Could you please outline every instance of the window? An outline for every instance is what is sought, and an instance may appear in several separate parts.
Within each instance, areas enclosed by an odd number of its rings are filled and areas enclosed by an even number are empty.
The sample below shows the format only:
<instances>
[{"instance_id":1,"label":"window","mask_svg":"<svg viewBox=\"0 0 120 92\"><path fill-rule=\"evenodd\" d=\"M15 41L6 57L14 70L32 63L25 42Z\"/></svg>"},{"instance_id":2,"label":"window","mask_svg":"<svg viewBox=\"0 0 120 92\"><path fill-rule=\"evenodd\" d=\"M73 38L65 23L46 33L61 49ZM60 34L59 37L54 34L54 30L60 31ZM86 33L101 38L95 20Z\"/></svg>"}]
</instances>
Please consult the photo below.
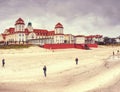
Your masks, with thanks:
<instances>
[{"instance_id":1,"label":"window","mask_svg":"<svg viewBox=\"0 0 120 92\"><path fill-rule=\"evenodd\" d=\"M32 34L32 38L34 38L34 34Z\"/></svg>"},{"instance_id":2,"label":"window","mask_svg":"<svg viewBox=\"0 0 120 92\"><path fill-rule=\"evenodd\" d=\"M21 41L20 37L19 40L20 41Z\"/></svg>"},{"instance_id":3,"label":"window","mask_svg":"<svg viewBox=\"0 0 120 92\"><path fill-rule=\"evenodd\" d=\"M19 25L19 31L21 31L21 25Z\"/></svg>"}]
</instances>

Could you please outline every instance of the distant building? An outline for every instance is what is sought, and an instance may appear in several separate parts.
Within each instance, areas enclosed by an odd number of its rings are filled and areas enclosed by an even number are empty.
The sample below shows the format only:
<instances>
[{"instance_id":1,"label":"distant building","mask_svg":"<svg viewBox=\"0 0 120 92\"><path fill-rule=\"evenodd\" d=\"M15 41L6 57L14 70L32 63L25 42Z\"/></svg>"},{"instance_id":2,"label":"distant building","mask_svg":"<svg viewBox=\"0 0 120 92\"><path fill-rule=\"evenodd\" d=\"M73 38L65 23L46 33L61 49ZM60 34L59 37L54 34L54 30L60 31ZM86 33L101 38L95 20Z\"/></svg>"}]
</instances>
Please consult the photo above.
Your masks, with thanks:
<instances>
[{"instance_id":1,"label":"distant building","mask_svg":"<svg viewBox=\"0 0 120 92\"><path fill-rule=\"evenodd\" d=\"M75 37L75 44L85 44L85 38L87 38L83 35L78 35L76 36Z\"/></svg>"},{"instance_id":2,"label":"distant building","mask_svg":"<svg viewBox=\"0 0 120 92\"><path fill-rule=\"evenodd\" d=\"M85 39L85 43L88 44L92 44L100 42L104 42L102 41L104 40L102 35L88 35L90 36L86 36Z\"/></svg>"},{"instance_id":3,"label":"distant building","mask_svg":"<svg viewBox=\"0 0 120 92\"><path fill-rule=\"evenodd\" d=\"M120 37L117 37L116 39L115 37L116 43L120 43Z\"/></svg>"},{"instance_id":4,"label":"distant building","mask_svg":"<svg viewBox=\"0 0 120 92\"><path fill-rule=\"evenodd\" d=\"M43 46L45 44L73 44L77 43L75 44L88 43L95 43L94 37L86 36L79 35L75 36L71 34L64 34L64 28L62 24L61 23L57 23L54 28L54 30L51 30L49 31L45 29L35 29L32 27L32 23L30 21L27 26L26 28L25 25L23 18L19 18L15 23L15 27L10 27L10 28L5 30L1 35L0 33L0 43L9 44L35 44Z\"/></svg>"}]
</instances>

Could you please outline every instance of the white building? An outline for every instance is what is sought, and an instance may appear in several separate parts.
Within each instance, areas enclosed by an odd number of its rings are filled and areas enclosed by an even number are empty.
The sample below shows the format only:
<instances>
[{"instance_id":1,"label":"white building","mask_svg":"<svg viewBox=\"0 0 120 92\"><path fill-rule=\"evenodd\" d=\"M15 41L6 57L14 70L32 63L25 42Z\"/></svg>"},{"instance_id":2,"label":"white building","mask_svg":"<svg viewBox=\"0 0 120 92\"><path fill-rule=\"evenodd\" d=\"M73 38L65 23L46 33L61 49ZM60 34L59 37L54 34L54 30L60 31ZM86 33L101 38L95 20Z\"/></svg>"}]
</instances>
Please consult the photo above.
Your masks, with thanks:
<instances>
[{"instance_id":1,"label":"white building","mask_svg":"<svg viewBox=\"0 0 120 92\"><path fill-rule=\"evenodd\" d=\"M75 44L84 44L85 42L85 36L83 35L78 35L76 36L75 37Z\"/></svg>"},{"instance_id":2,"label":"white building","mask_svg":"<svg viewBox=\"0 0 120 92\"><path fill-rule=\"evenodd\" d=\"M90 40L92 39L91 37L88 41L85 36L81 36L79 35L75 36L71 34L64 34L63 28L64 29L63 25L61 23L57 23L54 28L54 30L50 31L49 31L45 29L35 29L32 27L32 23L29 22L26 28L25 25L23 18L19 18L15 23L14 27L10 27L10 28L5 30L1 35L0 33L0 43L15 44L36 44L44 46L42 45L47 44L64 44L62 43L71 44L75 44L73 43L80 44L84 44L86 40L87 41L90 43L94 43L96 41Z\"/></svg>"},{"instance_id":3,"label":"white building","mask_svg":"<svg viewBox=\"0 0 120 92\"><path fill-rule=\"evenodd\" d=\"M13 28L6 29L0 36L0 42L2 42L12 44L27 44L25 43L34 44L42 45L47 44L59 44L64 43L64 34L63 29L64 29L62 24L61 23L57 23L55 26L54 30L50 31L49 31L45 29L35 29L32 27L32 23L28 23L27 27L25 29L25 24L23 19L19 18L15 23L15 27Z\"/></svg>"}]
</instances>

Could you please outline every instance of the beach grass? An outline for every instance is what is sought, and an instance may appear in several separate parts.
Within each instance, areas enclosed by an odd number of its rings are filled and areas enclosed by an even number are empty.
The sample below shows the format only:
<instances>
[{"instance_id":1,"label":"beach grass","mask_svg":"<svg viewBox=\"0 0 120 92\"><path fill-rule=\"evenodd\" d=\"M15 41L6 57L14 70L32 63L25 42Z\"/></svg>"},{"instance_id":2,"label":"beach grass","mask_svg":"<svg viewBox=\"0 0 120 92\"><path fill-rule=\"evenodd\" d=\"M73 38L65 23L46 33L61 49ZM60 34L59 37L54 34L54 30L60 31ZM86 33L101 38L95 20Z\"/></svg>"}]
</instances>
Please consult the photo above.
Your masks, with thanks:
<instances>
[{"instance_id":1,"label":"beach grass","mask_svg":"<svg viewBox=\"0 0 120 92\"><path fill-rule=\"evenodd\" d=\"M21 45L16 44L18 45L2 45L1 44L0 49L19 49L28 48L34 45L27 45L19 44Z\"/></svg>"}]
</instances>

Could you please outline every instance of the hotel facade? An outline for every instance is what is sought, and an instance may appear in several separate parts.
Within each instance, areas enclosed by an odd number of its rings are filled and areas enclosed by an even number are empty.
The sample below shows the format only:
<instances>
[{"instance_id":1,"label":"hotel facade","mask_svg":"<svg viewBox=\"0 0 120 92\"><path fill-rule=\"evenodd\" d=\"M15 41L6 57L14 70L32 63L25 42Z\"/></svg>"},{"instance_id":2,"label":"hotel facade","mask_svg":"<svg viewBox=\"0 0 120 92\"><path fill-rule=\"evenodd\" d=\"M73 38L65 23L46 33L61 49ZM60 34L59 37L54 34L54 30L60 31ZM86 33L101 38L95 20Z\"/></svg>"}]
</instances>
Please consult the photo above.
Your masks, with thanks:
<instances>
[{"instance_id":1,"label":"hotel facade","mask_svg":"<svg viewBox=\"0 0 120 92\"><path fill-rule=\"evenodd\" d=\"M15 27L10 27L10 28L5 30L1 35L0 33L0 43L9 44L34 44L43 46L45 44L82 44L89 43L94 44L95 42L95 40L97 40L102 37L101 35L91 36L87 36L79 35L75 36L71 34L64 34L64 28L62 24L61 23L57 23L54 28L54 30L51 30L49 31L45 29L35 29L32 27L32 23L29 22L26 28L25 25L23 18L19 18L15 23Z\"/></svg>"}]
</instances>

